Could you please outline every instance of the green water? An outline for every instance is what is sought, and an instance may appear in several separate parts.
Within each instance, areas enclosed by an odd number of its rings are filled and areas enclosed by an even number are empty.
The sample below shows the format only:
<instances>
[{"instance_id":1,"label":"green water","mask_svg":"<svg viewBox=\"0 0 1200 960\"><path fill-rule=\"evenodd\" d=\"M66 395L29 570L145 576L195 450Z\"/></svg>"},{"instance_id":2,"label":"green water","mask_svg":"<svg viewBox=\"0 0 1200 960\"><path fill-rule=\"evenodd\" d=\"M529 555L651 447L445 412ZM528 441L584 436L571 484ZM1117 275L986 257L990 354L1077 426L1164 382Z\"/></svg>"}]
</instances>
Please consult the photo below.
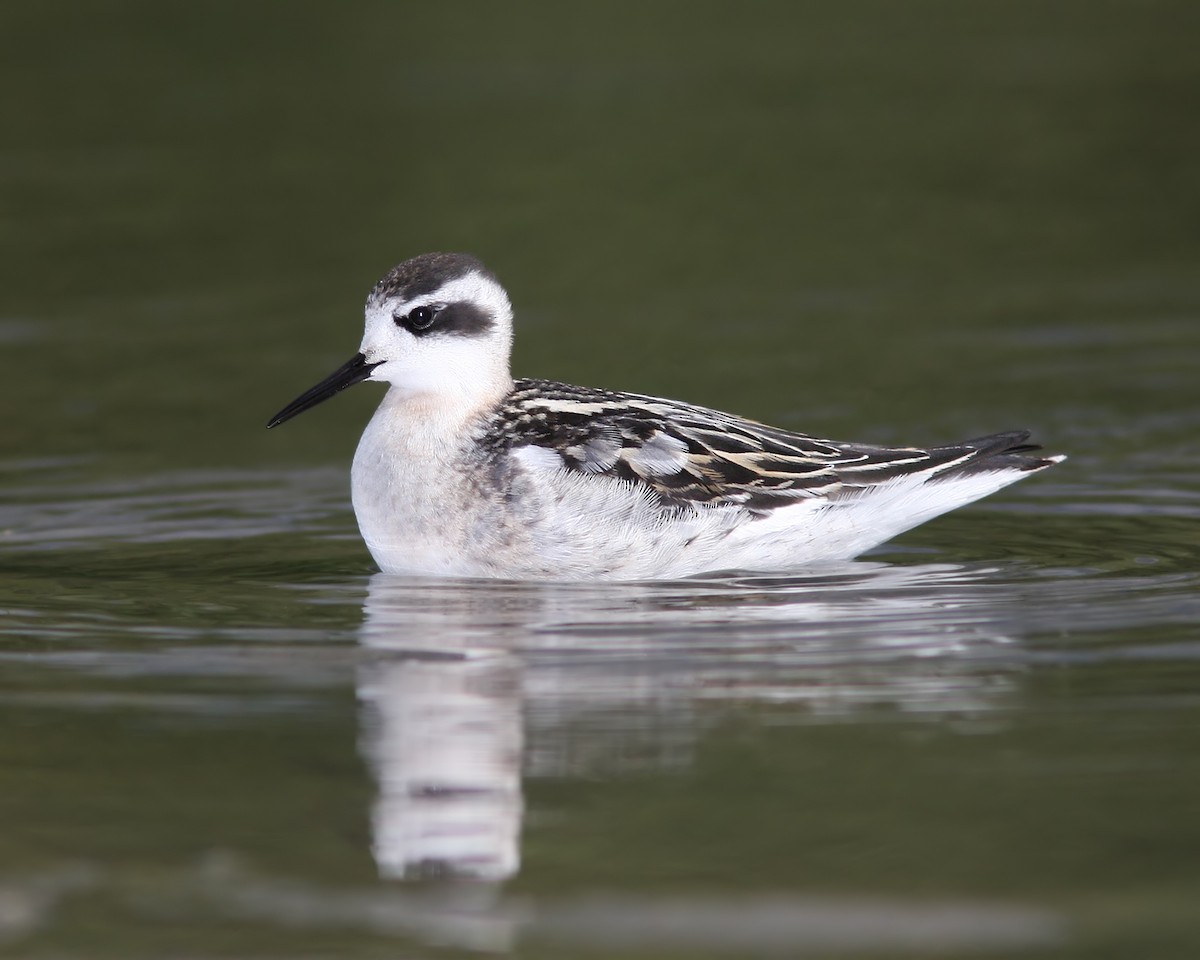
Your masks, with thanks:
<instances>
[{"instance_id":1,"label":"green water","mask_svg":"<svg viewBox=\"0 0 1200 960\"><path fill-rule=\"evenodd\" d=\"M369 957L466 955L671 957L760 955L1182 957L1200 950L1200 237L1199 10L1188 2L547 5L8 3L0 21L0 824L0 948L13 957ZM678 397L829 437L930 444L1023 425L1067 463L898 539L859 562L800 576L614 586L423 582L376 575L348 509L348 461L379 389L364 385L268 435L265 418L356 350L365 291L396 261L429 249L467 249L486 259L517 305L516 373Z\"/></svg>"}]
</instances>

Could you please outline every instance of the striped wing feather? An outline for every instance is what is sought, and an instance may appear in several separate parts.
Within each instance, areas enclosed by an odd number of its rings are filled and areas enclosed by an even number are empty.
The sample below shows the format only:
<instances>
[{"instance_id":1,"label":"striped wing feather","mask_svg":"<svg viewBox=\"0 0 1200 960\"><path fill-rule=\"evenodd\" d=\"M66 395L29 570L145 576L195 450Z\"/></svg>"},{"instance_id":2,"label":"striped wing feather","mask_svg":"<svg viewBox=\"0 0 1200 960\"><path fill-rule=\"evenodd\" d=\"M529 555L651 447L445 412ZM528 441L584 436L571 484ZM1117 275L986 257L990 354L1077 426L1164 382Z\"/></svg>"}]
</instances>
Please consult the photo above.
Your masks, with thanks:
<instances>
[{"instance_id":1,"label":"striped wing feather","mask_svg":"<svg viewBox=\"0 0 1200 960\"><path fill-rule=\"evenodd\" d=\"M987 469L1035 469L1048 461L1023 455L1036 447L1023 445L1027 432L1002 433L954 445L922 449L833 442L786 431L724 413L665 399L522 379L500 408L488 433L494 445L509 449L530 445L557 451L567 469L617 478L651 488L665 502L676 507L688 504L739 505L762 514L804 498L829 497L917 472L969 471L987 465Z\"/></svg>"}]
</instances>

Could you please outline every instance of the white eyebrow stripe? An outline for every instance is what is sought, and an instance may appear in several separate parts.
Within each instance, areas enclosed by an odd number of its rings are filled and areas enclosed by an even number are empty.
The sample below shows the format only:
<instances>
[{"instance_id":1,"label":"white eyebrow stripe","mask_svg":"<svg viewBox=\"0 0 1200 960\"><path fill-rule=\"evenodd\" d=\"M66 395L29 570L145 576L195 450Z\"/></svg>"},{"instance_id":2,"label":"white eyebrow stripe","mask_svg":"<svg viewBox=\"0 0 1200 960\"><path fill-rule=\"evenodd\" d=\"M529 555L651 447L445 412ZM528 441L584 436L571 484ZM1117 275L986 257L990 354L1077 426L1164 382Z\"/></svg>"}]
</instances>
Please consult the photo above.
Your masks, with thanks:
<instances>
[{"instance_id":1,"label":"white eyebrow stripe","mask_svg":"<svg viewBox=\"0 0 1200 960\"><path fill-rule=\"evenodd\" d=\"M407 301L398 301L398 305L406 312L421 306L444 305L460 301L473 303L498 319L511 319L512 311L508 295L500 284L490 277L477 271L473 271L447 282L431 292L414 297Z\"/></svg>"}]
</instances>

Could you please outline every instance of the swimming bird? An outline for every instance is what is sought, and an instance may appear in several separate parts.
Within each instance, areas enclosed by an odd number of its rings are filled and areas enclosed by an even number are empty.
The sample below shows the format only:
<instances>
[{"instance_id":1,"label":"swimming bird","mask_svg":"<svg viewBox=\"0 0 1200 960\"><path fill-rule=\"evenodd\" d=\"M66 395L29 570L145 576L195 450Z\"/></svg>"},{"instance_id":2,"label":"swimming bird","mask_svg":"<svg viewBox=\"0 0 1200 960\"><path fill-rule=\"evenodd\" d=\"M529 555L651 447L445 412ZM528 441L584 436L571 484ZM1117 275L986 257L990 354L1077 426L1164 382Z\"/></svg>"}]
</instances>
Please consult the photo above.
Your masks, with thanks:
<instances>
[{"instance_id":1,"label":"swimming bird","mask_svg":"<svg viewBox=\"0 0 1200 960\"><path fill-rule=\"evenodd\" d=\"M1064 457L1037 455L1026 431L1007 432L937 447L891 447L820 439L674 400L510 376L513 310L505 289L478 259L465 253L428 253L400 263L378 282L367 297L361 350L340 368L278 412L266 425L272 428L360 381L382 381L391 385L360 439L351 470L352 501L365 544L383 572L514 579L668 579L721 570L794 571L823 562L849 559L917 525L1048 467Z\"/></svg>"}]
</instances>

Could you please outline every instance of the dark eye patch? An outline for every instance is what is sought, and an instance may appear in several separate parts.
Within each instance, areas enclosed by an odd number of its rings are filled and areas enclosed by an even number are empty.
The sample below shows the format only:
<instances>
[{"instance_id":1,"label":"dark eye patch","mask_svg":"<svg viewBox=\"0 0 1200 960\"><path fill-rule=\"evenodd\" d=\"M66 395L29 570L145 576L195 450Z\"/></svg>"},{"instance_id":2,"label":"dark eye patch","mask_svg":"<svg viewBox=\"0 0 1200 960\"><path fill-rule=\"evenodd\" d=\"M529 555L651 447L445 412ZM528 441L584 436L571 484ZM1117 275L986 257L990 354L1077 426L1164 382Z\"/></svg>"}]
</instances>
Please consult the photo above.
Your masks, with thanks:
<instances>
[{"instance_id":1,"label":"dark eye patch","mask_svg":"<svg viewBox=\"0 0 1200 960\"><path fill-rule=\"evenodd\" d=\"M415 308L406 313L394 314L394 322L419 337L431 334L474 337L486 334L493 327L493 319L490 314L475 304L468 301L459 301L442 306L424 306Z\"/></svg>"},{"instance_id":2,"label":"dark eye patch","mask_svg":"<svg viewBox=\"0 0 1200 960\"><path fill-rule=\"evenodd\" d=\"M493 325L493 316L476 304L466 301L459 301L447 305L439 314L434 328L439 332L453 335L470 337L483 335L490 331Z\"/></svg>"}]
</instances>

